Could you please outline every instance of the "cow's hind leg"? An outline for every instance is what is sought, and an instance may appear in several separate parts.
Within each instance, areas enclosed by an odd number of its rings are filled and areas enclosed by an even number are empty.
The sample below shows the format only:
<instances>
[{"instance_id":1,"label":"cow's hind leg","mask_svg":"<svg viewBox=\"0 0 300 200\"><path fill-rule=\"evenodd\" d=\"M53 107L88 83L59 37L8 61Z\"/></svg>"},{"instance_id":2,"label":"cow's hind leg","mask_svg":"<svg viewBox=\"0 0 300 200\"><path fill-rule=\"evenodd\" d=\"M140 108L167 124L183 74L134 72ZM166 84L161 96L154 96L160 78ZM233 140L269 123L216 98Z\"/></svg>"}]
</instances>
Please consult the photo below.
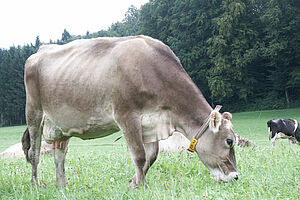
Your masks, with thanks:
<instances>
[{"instance_id":1,"label":"cow's hind leg","mask_svg":"<svg viewBox=\"0 0 300 200\"><path fill-rule=\"evenodd\" d=\"M137 115L133 114L126 115L125 117L123 114L122 119L124 120L118 120L119 125L123 132L127 145L130 154L135 166L135 174L130 185L127 187L130 189L136 187L140 187L145 181L145 174L143 168L145 164L146 160L146 155L144 146L142 138L142 130L140 122L140 118Z\"/></svg>"},{"instance_id":2,"label":"cow's hind leg","mask_svg":"<svg viewBox=\"0 0 300 200\"><path fill-rule=\"evenodd\" d=\"M27 138L22 139L23 143L24 151L25 155L27 153L26 157L32 166L32 183L38 184L37 173L37 168L39 161L40 152L41 144L41 123L43 115L43 112L40 100L40 91L38 79L37 60L32 57L26 61L24 72L25 74L24 79L25 83L26 95L26 120L28 128L28 133L25 131Z\"/></svg>"},{"instance_id":3,"label":"cow's hind leg","mask_svg":"<svg viewBox=\"0 0 300 200\"><path fill-rule=\"evenodd\" d=\"M62 187L66 186L65 169L64 165L65 161L65 157L67 152L67 147L69 139L65 141L57 141L53 142L54 156L56 171L56 183L57 187Z\"/></svg>"},{"instance_id":4,"label":"cow's hind leg","mask_svg":"<svg viewBox=\"0 0 300 200\"><path fill-rule=\"evenodd\" d=\"M35 111L28 109L27 110L27 115L26 113L27 118L27 122L29 135L29 139L30 143L27 157L32 166L32 178L31 182L34 184L38 185L37 170L37 169L39 162L41 143L41 129L40 125L42 120L42 112L40 111Z\"/></svg>"}]
</instances>

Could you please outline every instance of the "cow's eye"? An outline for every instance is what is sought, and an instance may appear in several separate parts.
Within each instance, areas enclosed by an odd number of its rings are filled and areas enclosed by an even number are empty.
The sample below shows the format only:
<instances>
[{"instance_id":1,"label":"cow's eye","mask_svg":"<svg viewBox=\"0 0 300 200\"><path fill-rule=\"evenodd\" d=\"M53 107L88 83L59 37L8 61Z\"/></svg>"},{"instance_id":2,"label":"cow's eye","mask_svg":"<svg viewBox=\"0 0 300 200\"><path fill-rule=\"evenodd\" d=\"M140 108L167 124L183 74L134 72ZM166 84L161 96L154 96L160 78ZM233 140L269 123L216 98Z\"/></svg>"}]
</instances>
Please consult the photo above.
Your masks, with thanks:
<instances>
[{"instance_id":1,"label":"cow's eye","mask_svg":"<svg viewBox=\"0 0 300 200\"><path fill-rule=\"evenodd\" d=\"M226 139L226 142L227 144L230 148L233 147L233 140L231 139Z\"/></svg>"}]
</instances>

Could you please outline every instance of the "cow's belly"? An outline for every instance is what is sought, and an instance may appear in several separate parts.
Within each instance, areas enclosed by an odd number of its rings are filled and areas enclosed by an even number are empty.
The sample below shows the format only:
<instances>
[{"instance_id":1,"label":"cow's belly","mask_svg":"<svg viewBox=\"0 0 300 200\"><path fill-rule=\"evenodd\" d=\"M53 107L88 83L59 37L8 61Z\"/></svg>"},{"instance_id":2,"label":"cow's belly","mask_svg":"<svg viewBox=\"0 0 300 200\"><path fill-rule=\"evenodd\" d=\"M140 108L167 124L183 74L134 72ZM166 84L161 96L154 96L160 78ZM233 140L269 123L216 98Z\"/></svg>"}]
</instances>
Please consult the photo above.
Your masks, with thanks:
<instances>
[{"instance_id":1,"label":"cow's belly","mask_svg":"<svg viewBox=\"0 0 300 200\"><path fill-rule=\"evenodd\" d=\"M88 125L87 127L81 128L70 128L72 129L65 130L62 132L64 136L69 137L78 137L82 139L91 139L104 137L119 131L120 129L112 123L111 124L107 124L99 126L97 125Z\"/></svg>"},{"instance_id":2,"label":"cow's belly","mask_svg":"<svg viewBox=\"0 0 300 200\"><path fill-rule=\"evenodd\" d=\"M92 139L104 137L119 131L120 129L116 126L113 124L107 124L104 126L88 126L84 128L74 128L62 130L59 126L56 126L52 121L51 123L48 118L48 121L49 122L45 122L43 130L43 135L46 142L50 143L57 140L61 140L64 138L74 137L78 137L82 139Z\"/></svg>"},{"instance_id":3,"label":"cow's belly","mask_svg":"<svg viewBox=\"0 0 300 200\"><path fill-rule=\"evenodd\" d=\"M62 139L67 137L78 137L82 139L91 139L104 137L119 131L120 130L116 123L111 116L105 113L99 113L95 114L95 116L82 113L72 113L66 114L66 111L63 115L59 115L51 113L46 113L44 117L44 123L43 134L46 141L49 142Z\"/></svg>"},{"instance_id":4,"label":"cow's belly","mask_svg":"<svg viewBox=\"0 0 300 200\"><path fill-rule=\"evenodd\" d=\"M282 132L278 132L276 135L276 138L279 139L280 138L285 139L293 137L288 135L287 134Z\"/></svg>"}]
</instances>

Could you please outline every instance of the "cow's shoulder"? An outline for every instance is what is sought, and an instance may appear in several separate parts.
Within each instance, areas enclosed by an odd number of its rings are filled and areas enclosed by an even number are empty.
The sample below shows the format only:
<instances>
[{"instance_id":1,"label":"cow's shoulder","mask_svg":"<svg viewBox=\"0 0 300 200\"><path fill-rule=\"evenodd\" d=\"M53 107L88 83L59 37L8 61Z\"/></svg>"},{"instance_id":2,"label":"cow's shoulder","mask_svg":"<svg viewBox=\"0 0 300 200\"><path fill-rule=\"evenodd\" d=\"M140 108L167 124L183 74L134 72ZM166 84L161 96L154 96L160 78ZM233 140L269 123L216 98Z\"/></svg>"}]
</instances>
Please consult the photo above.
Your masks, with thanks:
<instances>
[{"instance_id":1,"label":"cow's shoulder","mask_svg":"<svg viewBox=\"0 0 300 200\"><path fill-rule=\"evenodd\" d=\"M281 119L272 119L268 121L267 124L270 128L272 125L277 125L281 123Z\"/></svg>"},{"instance_id":2,"label":"cow's shoulder","mask_svg":"<svg viewBox=\"0 0 300 200\"><path fill-rule=\"evenodd\" d=\"M280 119L282 118L278 119L272 119L272 123L276 124L280 124L283 123L284 119Z\"/></svg>"}]
</instances>

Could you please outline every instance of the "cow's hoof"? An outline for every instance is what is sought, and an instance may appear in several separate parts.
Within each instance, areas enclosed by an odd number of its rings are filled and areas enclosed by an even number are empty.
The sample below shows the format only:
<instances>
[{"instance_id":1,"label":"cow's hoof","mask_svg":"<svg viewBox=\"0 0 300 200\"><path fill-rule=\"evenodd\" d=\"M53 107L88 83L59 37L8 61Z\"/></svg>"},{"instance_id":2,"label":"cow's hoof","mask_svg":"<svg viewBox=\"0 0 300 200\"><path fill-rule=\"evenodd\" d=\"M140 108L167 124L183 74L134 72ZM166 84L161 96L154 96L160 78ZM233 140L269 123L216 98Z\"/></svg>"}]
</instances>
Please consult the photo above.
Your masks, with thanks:
<instances>
[{"instance_id":1,"label":"cow's hoof","mask_svg":"<svg viewBox=\"0 0 300 200\"><path fill-rule=\"evenodd\" d=\"M139 184L138 186L136 179L136 175L134 175L132 179L129 180L130 184L128 186L129 191L130 190L135 188L139 188Z\"/></svg>"},{"instance_id":2,"label":"cow's hoof","mask_svg":"<svg viewBox=\"0 0 300 200\"><path fill-rule=\"evenodd\" d=\"M40 186L38 179L34 178L31 180L31 185L34 186Z\"/></svg>"},{"instance_id":3,"label":"cow's hoof","mask_svg":"<svg viewBox=\"0 0 300 200\"><path fill-rule=\"evenodd\" d=\"M129 190L137 188L138 189L142 188L147 189L146 180L143 181L139 183L137 183L136 178L136 174L130 181L129 179L130 185L129 183L128 188Z\"/></svg>"},{"instance_id":4,"label":"cow's hoof","mask_svg":"<svg viewBox=\"0 0 300 200\"><path fill-rule=\"evenodd\" d=\"M133 185L132 181L128 186L128 190L135 189L142 189L147 190L148 187L147 186L144 182L144 184L137 185L139 184L134 183Z\"/></svg>"},{"instance_id":5,"label":"cow's hoof","mask_svg":"<svg viewBox=\"0 0 300 200\"><path fill-rule=\"evenodd\" d=\"M134 175L132 179L129 180L130 183L135 182L136 182L136 175Z\"/></svg>"},{"instance_id":6,"label":"cow's hoof","mask_svg":"<svg viewBox=\"0 0 300 200\"><path fill-rule=\"evenodd\" d=\"M68 189L68 188L67 184L56 184L56 187L59 188L63 188Z\"/></svg>"},{"instance_id":7,"label":"cow's hoof","mask_svg":"<svg viewBox=\"0 0 300 200\"><path fill-rule=\"evenodd\" d=\"M134 189L139 187L137 185L135 182L136 181L131 180L131 182L128 186L128 190Z\"/></svg>"}]
</instances>

